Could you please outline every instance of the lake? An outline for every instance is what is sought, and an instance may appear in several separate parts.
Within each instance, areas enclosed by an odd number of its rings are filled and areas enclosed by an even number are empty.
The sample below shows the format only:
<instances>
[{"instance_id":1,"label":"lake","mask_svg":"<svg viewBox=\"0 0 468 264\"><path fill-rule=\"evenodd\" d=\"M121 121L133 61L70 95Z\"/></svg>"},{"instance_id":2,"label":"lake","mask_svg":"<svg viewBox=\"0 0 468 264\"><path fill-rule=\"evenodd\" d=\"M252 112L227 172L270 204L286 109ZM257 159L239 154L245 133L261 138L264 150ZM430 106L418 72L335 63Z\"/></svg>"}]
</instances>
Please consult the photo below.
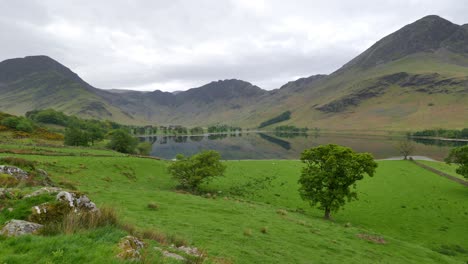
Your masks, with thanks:
<instances>
[{"instance_id":1,"label":"lake","mask_svg":"<svg viewBox=\"0 0 468 264\"><path fill-rule=\"evenodd\" d=\"M350 147L356 151L361 152L369 152L373 154L376 159L383 159L398 156L400 156L396 147L401 139L396 139L391 137L373 136L355 136L317 134L313 135L301 134L286 134L246 132L242 133L200 135L194 136L155 136L141 137L140 141L147 141L153 144L151 155L165 159L173 159L177 154L192 155L203 150L215 150L219 152L223 159L231 160L246 159L299 159L301 152L305 149L331 143ZM468 144L468 142L459 142L423 139L413 139L415 150L412 155L419 156L425 156L437 160L443 160L447 155L451 148L465 144Z\"/></svg>"}]
</instances>

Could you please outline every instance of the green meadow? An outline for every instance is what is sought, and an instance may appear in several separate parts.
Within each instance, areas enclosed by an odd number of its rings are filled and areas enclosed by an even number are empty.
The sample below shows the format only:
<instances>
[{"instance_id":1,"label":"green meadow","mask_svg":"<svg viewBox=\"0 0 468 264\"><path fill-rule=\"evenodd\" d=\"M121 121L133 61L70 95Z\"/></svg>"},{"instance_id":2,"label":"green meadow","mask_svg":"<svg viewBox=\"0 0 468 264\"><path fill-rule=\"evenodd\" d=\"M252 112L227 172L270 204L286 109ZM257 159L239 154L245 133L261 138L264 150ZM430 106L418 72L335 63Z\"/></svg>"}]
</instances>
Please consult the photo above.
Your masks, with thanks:
<instances>
[{"instance_id":1,"label":"green meadow","mask_svg":"<svg viewBox=\"0 0 468 264\"><path fill-rule=\"evenodd\" d=\"M358 182L359 200L346 205L344 209L333 214L334 221L323 221L321 212L300 199L297 182L302 164L298 161L285 160L243 161L226 161L227 169L225 176L216 179L202 187L204 194L198 196L175 190L176 183L167 173L168 161L117 155L113 152L101 150L95 152L99 156L77 155L80 149L71 148L57 150L69 156L55 156L5 153L1 156L16 156L37 162L37 167L47 170L55 182L85 192L97 205L116 208L120 221L141 230L151 230L182 239L188 244L205 250L210 258L204 263L465 263L468 259L468 227L465 222L468 217L468 188L434 174L406 161L379 161L376 175ZM120 237L127 232L112 226L71 235L39 236L1 239L0 259L5 263L29 263L33 257L48 255L37 263L75 263L81 259L89 263L116 263L116 246ZM155 255L150 263L171 263ZM89 250L89 256L103 252L101 257L86 257ZM148 208L148 204L157 204L157 209Z\"/></svg>"}]
</instances>

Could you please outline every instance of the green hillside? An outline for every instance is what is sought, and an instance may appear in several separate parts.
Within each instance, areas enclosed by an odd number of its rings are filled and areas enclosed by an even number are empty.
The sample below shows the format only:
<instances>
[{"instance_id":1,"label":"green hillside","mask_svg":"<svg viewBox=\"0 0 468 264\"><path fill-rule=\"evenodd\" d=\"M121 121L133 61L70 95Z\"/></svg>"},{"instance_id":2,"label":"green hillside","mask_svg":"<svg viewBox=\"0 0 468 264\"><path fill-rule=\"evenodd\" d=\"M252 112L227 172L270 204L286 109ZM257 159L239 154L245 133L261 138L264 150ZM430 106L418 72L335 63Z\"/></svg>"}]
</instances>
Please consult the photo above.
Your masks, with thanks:
<instances>
[{"instance_id":1,"label":"green hillside","mask_svg":"<svg viewBox=\"0 0 468 264\"><path fill-rule=\"evenodd\" d=\"M233 79L212 82L205 85L175 94L156 90L152 92L123 91L107 91L94 88L64 66L45 56L37 56L8 60L0 63L0 110L17 114L36 109L51 108L84 117L106 119L129 124L175 124L193 126L221 123L252 128L287 111L291 111L291 119L274 125L294 125L304 127L317 127L330 130L379 131L404 131L438 127L451 128L462 128L466 123L468 96L468 32L467 26L459 26L437 16L427 16L383 38L361 54L330 75L316 75L292 81L273 91L267 91L247 82Z\"/></svg>"},{"instance_id":2,"label":"green hillside","mask_svg":"<svg viewBox=\"0 0 468 264\"><path fill-rule=\"evenodd\" d=\"M344 209L335 214L333 222L322 220L322 212L310 207L300 199L297 191L300 161L227 161L227 175L202 188L211 195L197 196L175 190L175 182L167 173L167 161L120 156L109 152L113 157L18 155L22 158L33 161L49 172L53 180L71 185L86 193L100 206L110 206L116 208L119 218L125 223L132 225L141 230L152 230L185 240L189 244L205 250L213 263L377 263L464 263L468 257L468 245L464 235L468 232L465 221L468 208L463 201L466 196L466 188L422 169L409 162L399 161L381 161L376 175L359 183L358 188L360 200L349 204ZM50 254L38 263L57 260L51 253L63 249L62 263L71 263L80 255L71 249L83 242L86 247L94 242L102 241L99 248L89 248L91 257L101 251L104 257L117 261L112 257L116 251L115 244L126 231L116 229L96 230L68 236L3 238L0 259L9 263L28 263L32 256ZM262 183L267 176L273 180L259 186L250 184L257 179ZM73 148L68 149L60 148L61 153L76 152ZM149 209L147 204L157 204L157 210ZM89 263L98 263L102 258L97 257ZM103 231L109 235L102 236Z\"/></svg>"}]
</instances>

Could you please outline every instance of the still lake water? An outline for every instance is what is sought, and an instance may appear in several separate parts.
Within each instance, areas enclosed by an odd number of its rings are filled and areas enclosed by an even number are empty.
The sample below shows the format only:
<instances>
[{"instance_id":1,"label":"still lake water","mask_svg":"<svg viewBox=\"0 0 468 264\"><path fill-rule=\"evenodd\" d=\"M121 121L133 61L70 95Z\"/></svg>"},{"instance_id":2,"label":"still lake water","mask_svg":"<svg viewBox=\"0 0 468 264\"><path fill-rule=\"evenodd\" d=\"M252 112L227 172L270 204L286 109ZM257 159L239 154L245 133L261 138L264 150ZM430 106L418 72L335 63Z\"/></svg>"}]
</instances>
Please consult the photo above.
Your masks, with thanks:
<instances>
[{"instance_id":1,"label":"still lake water","mask_svg":"<svg viewBox=\"0 0 468 264\"><path fill-rule=\"evenodd\" d=\"M401 139L397 139L389 137L353 136L317 134L313 135L284 134L244 132L235 134L221 134L190 136L151 136L139 138L142 141L147 141L153 144L151 155L165 159L173 159L177 154L192 155L204 150L214 150L219 151L223 159L231 160L248 159L299 159L301 152L305 149L331 143L350 147L356 151L361 152L369 152L373 154L376 159L383 159L398 156L400 156L396 147ZM437 160L443 160L447 155L451 148L462 145L468 144L468 142L457 142L433 140L414 139L415 150L412 155L419 156L425 156Z\"/></svg>"}]
</instances>

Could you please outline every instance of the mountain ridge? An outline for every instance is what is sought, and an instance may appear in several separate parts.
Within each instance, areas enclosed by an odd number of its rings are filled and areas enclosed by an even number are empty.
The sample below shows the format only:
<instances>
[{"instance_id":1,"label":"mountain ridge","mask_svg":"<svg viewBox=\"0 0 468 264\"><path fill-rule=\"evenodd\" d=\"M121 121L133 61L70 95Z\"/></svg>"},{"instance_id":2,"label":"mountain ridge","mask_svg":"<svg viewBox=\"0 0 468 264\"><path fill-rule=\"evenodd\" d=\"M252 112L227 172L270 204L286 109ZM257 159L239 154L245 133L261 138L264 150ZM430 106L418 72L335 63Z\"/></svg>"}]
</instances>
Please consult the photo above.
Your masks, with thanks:
<instances>
[{"instance_id":1,"label":"mountain ridge","mask_svg":"<svg viewBox=\"0 0 468 264\"><path fill-rule=\"evenodd\" d=\"M155 90L150 92L105 90L94 88L69 69L52 59L42 56L35 56L0 62L0 111L12 109L14 114L20 114L33 107L50 107L73 114L133 123L149 123L199 125L227 122L234 125L254 126L285 111L292 111L292 118L283 123L334 129L357 129L370 126L379 129L397 130L412 127L424 128L433 126L434 117L448 122L445 126L458 127L465 121L463 117L468 111L463 107L468 103L466 78L468 74L468 24L460 26L432 14L409 24L383 38L330 75L314 75L289 82L274 90L267 91L246 81L233 79L214 81L198 87L176 93ZM404 80L390 81L396 76L404 76ZM450 117L451 108L458 109ZM28 65L18 65L26 61Z\"/></svg>"}]
</instances>

